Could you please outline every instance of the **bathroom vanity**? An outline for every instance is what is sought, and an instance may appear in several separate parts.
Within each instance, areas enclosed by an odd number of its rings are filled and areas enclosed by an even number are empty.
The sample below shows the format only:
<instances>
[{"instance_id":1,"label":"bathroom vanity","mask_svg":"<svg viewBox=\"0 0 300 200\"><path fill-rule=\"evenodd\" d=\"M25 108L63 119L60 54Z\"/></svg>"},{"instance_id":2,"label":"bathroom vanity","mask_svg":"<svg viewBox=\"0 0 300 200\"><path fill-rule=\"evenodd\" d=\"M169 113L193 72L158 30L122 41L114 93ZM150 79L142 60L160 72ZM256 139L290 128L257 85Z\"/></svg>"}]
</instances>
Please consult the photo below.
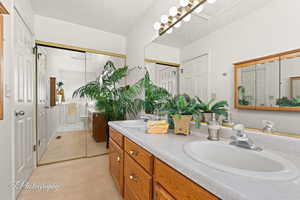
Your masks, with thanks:
<instances>
[{"instance_id":1,"label":"bathroom vanity","mask_svg":"<svg viewBox=\"0 0 300 200\"><path fill-rule=\"evenodd\" d=\"M153 199L162 200L184 199L199 200L214 200L219 198L212 194L189 179L173 168L150 153L142 147L138 145L121 133L110 127L110 172L120 193L127 200L149 200Z\"/></svg>"},{"instance_id":2,"label":"bathroom vanity","mask_svg":"<svg viewBox=\"0 0 300 200\"><path fill-rule=\"evenodd\" d=\"M290 138L251 132L247 133L263 150L261 154L229 145L232 132L230 128L222 128L222 140L218 142L212 142L207 140L207 128L193 129L190 136L178 136L171 133L164 135L147 134L146 131L145 123L141 121L121 121L117 122L110 122L110 141L109 166L111 175L120 194L127 200L212 200L216 199L231 200L262 200L266 199L279 200L285 199L292 200L296 200L300 199L300 194L299 190L300 184L299 174L300 158L300 150L295 147L300 145L300 141L297 139ZM228 157L238 157L241 159L247 157L252 159L237 160L232 163L236 162L241 170L229 170L222 165L218 165L212 161L221 161ZM213 160L209 160L209 156L205 156L207 151L207 155L215 151L218 156ZM207 159L206 163L200 162L201 157ZM257 161L255 155L259 155ZM280 144L275 147L274 144ZM196 151L191 153L192 150Z\"/></svg>"}]
</instances>

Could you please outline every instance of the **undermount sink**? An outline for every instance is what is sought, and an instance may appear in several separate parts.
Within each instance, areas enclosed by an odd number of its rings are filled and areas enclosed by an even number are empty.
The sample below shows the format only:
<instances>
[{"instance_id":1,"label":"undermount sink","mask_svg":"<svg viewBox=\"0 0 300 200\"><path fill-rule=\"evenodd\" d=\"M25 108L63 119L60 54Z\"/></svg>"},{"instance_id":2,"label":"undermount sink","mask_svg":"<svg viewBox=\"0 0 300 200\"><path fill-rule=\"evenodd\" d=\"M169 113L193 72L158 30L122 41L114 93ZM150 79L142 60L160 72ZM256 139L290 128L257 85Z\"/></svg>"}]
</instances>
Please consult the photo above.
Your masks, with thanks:
<instances>
[{"instance_id":1,"label":"undermount sink","mask_svg":"<svg viewBox=\"0 0 300 200\"><path fill-rule=\"evenodd\" d=\"M215 169L225 172L237 175L245 176L262 179L273 180L289 180L295 178L299 175L299 171L292 162L280 156L274 154L265 150L260 152L244 149L234 146L228 144L224 142L195 141L194 141L189 143L184 146L185 153L193 159Z\"/></svg>"},{"instance_id":2,"label":"undermount sink","mask_svg":"<svg viewBox=\"0 0 300 200\"><path fill-rule=\"evenodd\" d=\"M120 121L119 124L124 127L130 128L134 128L145 127L146 125L146 123L142 120L128 120L124 121Z\"/></svg>"}]
</instances>

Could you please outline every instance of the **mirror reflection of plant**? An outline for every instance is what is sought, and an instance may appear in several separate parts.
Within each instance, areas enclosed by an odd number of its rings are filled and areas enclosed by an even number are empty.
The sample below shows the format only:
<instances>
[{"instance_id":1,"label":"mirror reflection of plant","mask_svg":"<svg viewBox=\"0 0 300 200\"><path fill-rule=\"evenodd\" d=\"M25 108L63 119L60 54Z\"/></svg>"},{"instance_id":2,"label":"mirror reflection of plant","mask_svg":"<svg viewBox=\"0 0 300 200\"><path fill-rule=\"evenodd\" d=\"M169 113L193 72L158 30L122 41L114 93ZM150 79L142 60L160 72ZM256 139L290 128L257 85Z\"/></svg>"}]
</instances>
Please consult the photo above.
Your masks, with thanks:
<instances>
[{"instance_id":1,"label":"mirror reflection of plant","mask_svg":"<svg viewBox=\"0 0 300 200\"><path fill-rule=\"evenodd\" d=\"M198 97L196 97L197 100L199 104L200 110L204 113L217 113L215 114L226 116L228 112L228 108L227 110L228 105L227 101L222 101L216 102L216 103L212 105L212 104L215 100L216 99L212 99L205 103Z\"/></svg>"},{"instance_id":2,"label":"mirror reflection of plant","mask_svg":"<svg viewBox=\"0 0 300 200\"><path fill-rule=\"evenodd\" d=\"M250 105L250 103L247 99L246 94L246 88L243 86L239 86L238 89L238 101L239 105L243 105L247 106L245 105Z\"/></svg>"},{"instance_id":3,"label":"mirror reflection of plant","mask_svg":"<svg viewBox=\"0 0 300 200\"><path fill-rule=\"evenodd\" d=\"M127 86L119 87L118 85L126 76L128 72L128 67L118 68L114 66L113 62L109 61L105 65L103 71L99 77L94 81L92 81L74 91L73 96L74 97L78 96L82 98L88 98L96 101L96 106L101 113L103 114L107 121L124 120L126 119L126 114L135 116L142 108L142 101L135 97L142 93L144 81L143 79L131 86Z\"/></svg>"},{"instance_id":4,"label":"mirror reflection of plant","mask_svg":"<svg viewBox=\"0 0 300 200\"><path fill-rule=\"evenodd\" d=\"M300 101L295 98L282 97L282 98L277 99L276 104L277 105L283 107L299 107L300 105Z\"/></svg>"},{"instance_id":5,"label":"mirror reflection of plant","mask_svg":"<svg viewBox=\"0 0 300 200\"><path fill-rule=\"evenodd\" d=\"M171 97L171 94L165 89L157 86L150 80L150 76L148 71L147 71L144 78L145 98L144 103L144 107L145 113L150 114L154 114L155 109L156 110L159 110L162 106L166 99Z\"/></svg>"}]
</instances>

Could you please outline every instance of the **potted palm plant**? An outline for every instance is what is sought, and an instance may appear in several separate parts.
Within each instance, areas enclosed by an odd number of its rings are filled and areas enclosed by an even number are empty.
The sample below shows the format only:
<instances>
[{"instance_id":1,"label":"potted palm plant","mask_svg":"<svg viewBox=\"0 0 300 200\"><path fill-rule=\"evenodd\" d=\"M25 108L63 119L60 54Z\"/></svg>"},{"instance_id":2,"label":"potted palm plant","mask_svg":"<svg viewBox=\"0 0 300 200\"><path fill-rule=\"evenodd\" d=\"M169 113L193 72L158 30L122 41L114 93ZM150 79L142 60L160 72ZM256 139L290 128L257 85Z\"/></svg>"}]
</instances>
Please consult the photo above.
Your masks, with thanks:
<instances>
[{"instance_id":1,"label":"potted palm plant","mask_svg":"<svg viewBox=\"0 0 300 200\"><path fill-rule=\"evenodd\" d=\"M131 86L118 86L120 82L127 74L128 70L128 66L121 68L116 68L112 62L108 61L105 65L103 70L100 76L98 76L96 80L90 82L74 91L73 96L74 97L78 96L82 98L86 98L91 99L96 101L96 107L105 118L107 122L108 121L125 120L127 115L127 114L135 116L141 109L143 105L141 100L136 97L142 93L144 81L143 79ZM108 127L105 131L108 140Z\"/></svg>"},{"instance_id":2,"label":"potted palm plant","mask_svg":"<svg viewBox=\"0 0 300 200\"><path fill-rule=\"evenodd\" d=\"M212 99L205 103L197 97L196 98L199 104L200 109L202 113L202 121L205 122L211 121L213 117L213 114L215 114L218 116L222 115L225 116L226 116L228 111L227 109L228 105L227 101L221 101L217 102L214 104L212 103L216 100L214 99Z\"/></svg>"},{"instance_id":3,"label":"potted palm plant","mask_svg":"<svg viewBox=\"0 0 300 200\"><path fill-rule=\"evenodd\" d=\"M162 106L162 111L166 112L171 118L174 123L174 133L176 134L180 134L189 135L190 133L190 123L193 116L198 116L200 113L199 109L199 105L196 100L196 99L191 98L187 95L179 95L172 98L167 99L166 103Z\"/></svg>"}]
</instances>

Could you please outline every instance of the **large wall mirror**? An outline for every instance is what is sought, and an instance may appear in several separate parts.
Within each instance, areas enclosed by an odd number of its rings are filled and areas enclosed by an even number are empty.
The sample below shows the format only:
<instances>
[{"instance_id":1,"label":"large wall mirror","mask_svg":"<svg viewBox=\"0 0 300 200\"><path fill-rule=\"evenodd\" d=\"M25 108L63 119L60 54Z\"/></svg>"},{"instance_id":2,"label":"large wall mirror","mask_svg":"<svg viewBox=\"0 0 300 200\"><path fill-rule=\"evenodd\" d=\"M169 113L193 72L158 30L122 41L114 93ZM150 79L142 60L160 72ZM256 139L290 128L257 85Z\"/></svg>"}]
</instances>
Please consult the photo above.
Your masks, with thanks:
<instances>
[{"instance_id":1,"label":"large wall mirror","mask_svg":"<svg viewBox=\"0 0 300 200\"><path fill-rule=\"evenodd\" d=\"M206 102L212 99L219 101L224 100L228 102L233 123L242 123L248 128L262 131L264 126L263 121L269 120L275 123L274 129L281 135L286 134L299 135L299 127L297 123L298 113L288 111L300 111L300 69L298 65L300 61L300 49L283 53L274 51L278 54L261 58L249 60L252 49L245 49L243 44L248 40L255 41L256 37L242 31L238 33L232 30L239 30L239 21L246 13L250 13L249 6L254 7L259 6L262 2L231 0L233 1L216 1L214 5L206 4L200 13L195 12L191 13L191 19L181 22L179 28L173 27L172 31L156 36L151 43L145 45L144 58L144 68L135 69L141 73L131 73L128 80L141 74L147 69L153 82L157 85L164 88L174 95L186 93L191 96L197 96L202 100ZM255 44L258 49L265 44ZM281 48L289 50L285 45ZM261 48L263 53L267 48ZM248 61L242 62L243 58ZM227 37L228 41L223 37ZM275 113L272 111L280 111Z\"/></svg>"},{"instance_id":2,"label":"large wall mirror","mask_svg":"<svg viewBox=\"0 0 300 200\"><path fill-rule=\"evenodd\" d=\"M300 50L294 50L270 56L256 59L235 64L235 107L239 109L269 110L276 111L300 111L300 70L299 66L300 60Z\"/></svg>"}]
</instances>

